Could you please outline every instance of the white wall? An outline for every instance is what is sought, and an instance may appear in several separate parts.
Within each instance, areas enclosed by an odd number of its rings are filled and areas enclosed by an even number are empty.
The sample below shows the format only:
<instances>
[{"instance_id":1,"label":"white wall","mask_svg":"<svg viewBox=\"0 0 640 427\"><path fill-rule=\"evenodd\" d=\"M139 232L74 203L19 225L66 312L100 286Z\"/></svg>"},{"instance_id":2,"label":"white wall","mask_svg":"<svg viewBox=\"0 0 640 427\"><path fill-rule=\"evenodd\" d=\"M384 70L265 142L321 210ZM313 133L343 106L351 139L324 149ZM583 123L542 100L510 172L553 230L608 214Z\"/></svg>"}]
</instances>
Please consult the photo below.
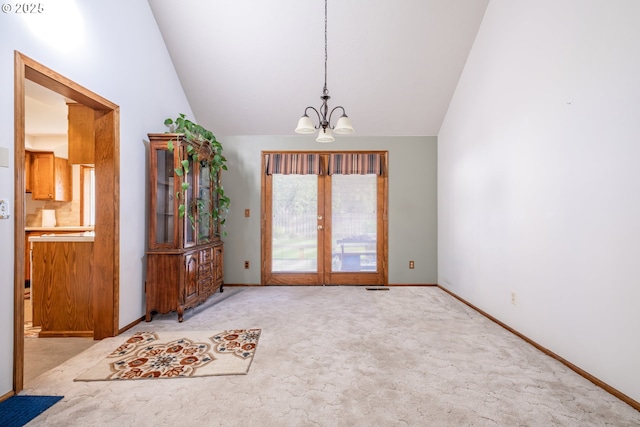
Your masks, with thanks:
<instances>
[{"instance_id":1,"label":"white wall","mask_svg":"<svg viewBox=\"0 0 640 427\"><path fill-rule=\"evenodd\" d=\"M224 281L233 284L260 284L260 226L261 150L389 150L389 284L434 284L437 279L437 237L436 204L437 200L436 183L437 142L435 137L337 137L335 142L330 144L318 144L313 136L235 136L231 137L217 137L223 145L229 168L223 175L223 185L231 200L230 212L226 224ZM250 218L243 217L245 208L251 209L252 214ZM244 260L249 260L253 268L244 270ZM409 260L415 260L415 269L409 270Z\"/></svg>"},{"instance_id":2,"label":"white wall","mask_svg":"<svg viewBox=\"0 0 640 427\"><path fill-rule=\"evenodd\" d=\"M640 261L640 119L640 25L640 2L633 0L491 0L439 136L438 158L439 283L552 351L634 399L640 401L640 308ZM511 291L516 293L517 305L510 304Z\"/></svg>"},{"instance_id":3,"label":"white wall","mask_svg":"<svg viewBox=\"0 0 640 427\"><path fill-rule=\"evenodd\" d=\"M144 312L144 253L146 246L147 191L147 157L146 148L147 132L165 132L164 119L182 113L193 116L147 2L141 1L114 0L106 2L59 0L47 0L38 2L44 6L41 14L0 13L0 94L0 112L0 128L4 129L0 146L9 149L10 168L0 168L0 198L10 199L13 208L14 171L13 122L14 49L22 53L120 106L120 187L120 327L126 325L141 317ZM0 220L0 349L0 395L12 390L13 348L13 312L14 214L10 220ZM70 37L64 41L58 38L70 30ZM77 7L77 11L64 8L69 5Z\"/></svg>"}]
</instances>

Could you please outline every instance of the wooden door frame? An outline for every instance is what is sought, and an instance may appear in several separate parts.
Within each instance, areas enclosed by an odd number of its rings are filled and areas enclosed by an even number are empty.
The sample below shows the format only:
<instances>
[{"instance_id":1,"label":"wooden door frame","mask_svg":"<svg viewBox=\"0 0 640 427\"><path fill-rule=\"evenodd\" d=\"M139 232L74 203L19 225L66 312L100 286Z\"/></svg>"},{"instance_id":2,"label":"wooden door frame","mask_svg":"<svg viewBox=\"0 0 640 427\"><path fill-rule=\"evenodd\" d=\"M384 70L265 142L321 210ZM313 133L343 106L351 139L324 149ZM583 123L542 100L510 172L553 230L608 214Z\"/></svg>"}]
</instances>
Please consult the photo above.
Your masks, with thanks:
<instances>
[{"instance_id":1,"label":"wooden door frame","mask_svg":"<svg viewBox=\"0 0 640 427\"><path fill-rule=\"evenodd\" d=\"M388 228L388 191L387 168L387 152L380 153L383 157L383 174L377 176L376 188L377 194L377 211L380 212L381 219L377 224L377 235L378 237L376 246L379 270L374 273L364 272L333 272L330 267L325 274L328 283L346 283L364 285L388 285L388 236L387 232ZM324 252L325 256L332 253L332 239L325 239L325 245ZM325 199L326 205L324 208L324 214L328 217L333 217L330 200ZM329 237L332 235L332 222L328 221L325 227L325 231ZM326 191L331 195L333 182L330 176L327 184ZM374 279L370 282L368 279Z\"/></svg>"},{"instance_id":2,"label":"wooden door frame","mask_svg":"<svg viewBox=\"0 0 640 427\"><path fill-rule=\"evenodd\" d=\"M301 285L322 285L324 281L332 283L334 278L344 280L349 283L365 285L370 284L388 284L388 151L370 150L337 150L333 151L275 150L261 151L261 269L261 285L274 284L289 284L292 279ZM319 270L317 274L309 273L286 273L288 281L280 283L283 279L274 278L267 268L270 263L266 261L271 257L271 235L267 228L268 214L272 211L266 202L272 198L272 186L267 184L269 179L266 173L265 155L278 153L317 154L326 157L331 154L341 153L356 154L371 153L380 154L383 160L382 173L377 179L377 208L382 218L377 227L378 242L377 247L379 272L373 273L351 272L340 272L332 273L330 266L327 273ZM323 246L323 252L326 257L332 250L331 239L323 237L331 234L331 222L326 220L331 214L331 207L327 197L323 201L319 200L318 213L326 219L321 222L325 230L319 237L318 244ZM320 193L331 192L331 181L319 180L318 188ZM366 279L375 276L376 283L368 283ZM322 265L327 264L324 259Z\"/></svg>"},{"instance_id":3,"label":"wooden door frame","mask_svg":"<svg viewBox=\"0 0 640 427\"><path fill-rule=\"evenodd\" d=\"M96 201L96 234L94 242L93 280L91 286L94 321L94 340L117 335L119 326L119 176L120 163L119 142L119 107L111 102L17 51L14 51L14 168L15 172L14 191L14 329L14 363L13 390L15 394L23 389L24 373L24 290L25 276L24 272L25 230L25 184L24 180L25 158L25 80L29 80L77 102L96 110L95 147Z\"/></svg>"}]
</instances>

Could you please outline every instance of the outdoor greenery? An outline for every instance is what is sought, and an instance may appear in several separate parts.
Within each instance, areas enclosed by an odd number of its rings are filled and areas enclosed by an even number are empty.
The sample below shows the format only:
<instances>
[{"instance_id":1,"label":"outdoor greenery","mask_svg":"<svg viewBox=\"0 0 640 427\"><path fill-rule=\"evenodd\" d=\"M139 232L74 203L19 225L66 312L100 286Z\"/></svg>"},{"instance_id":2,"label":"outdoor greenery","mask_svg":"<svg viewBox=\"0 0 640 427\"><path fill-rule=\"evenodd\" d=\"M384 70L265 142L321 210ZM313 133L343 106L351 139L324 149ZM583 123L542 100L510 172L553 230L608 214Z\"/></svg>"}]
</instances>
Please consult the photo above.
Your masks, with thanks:
<instances>
[{"instance_id":1,"label":"outdoor greenery","mask_svg":"<svg viewBox=\"0 0 640 427\"><path fill-rule=\"evenodd\" d=\"M316 175L274 175L272 183L274 190L272 196L273 211L272 226L272 267L274 271L316 271L318 254L317 239L318 211L318 181ZM332 271L353 271L355 267L360 271L375 269L376 257L376 190L375 177L358 175L334 175L333 179L332 192ZM343 249L346 257L357 257L359 261L343 269ZM345 245L337 242L350 237L355 240ZM371 238L370 243L365 238Z\"/></svg>"}]
</instances>

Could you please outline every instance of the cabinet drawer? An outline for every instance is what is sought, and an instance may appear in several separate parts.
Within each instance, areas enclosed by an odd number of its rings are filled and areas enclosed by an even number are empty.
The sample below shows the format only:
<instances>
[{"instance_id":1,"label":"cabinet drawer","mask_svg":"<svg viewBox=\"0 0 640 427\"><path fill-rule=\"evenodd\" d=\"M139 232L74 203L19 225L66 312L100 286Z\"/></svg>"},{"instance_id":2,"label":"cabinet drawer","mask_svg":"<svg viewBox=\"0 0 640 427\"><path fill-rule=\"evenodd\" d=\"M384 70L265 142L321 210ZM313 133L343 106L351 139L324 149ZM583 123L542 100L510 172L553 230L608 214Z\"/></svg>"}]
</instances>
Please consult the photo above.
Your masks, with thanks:
<instances>
[{"instance_id":1,"label":"cabinet drawer","mask_svg":"<svg viewBox=\"0 0 640 427\"><path fill-rule=\"evenodd\" d=\"M208 295L212 293L213 293L214 282L209 279L205 279L207 280L202 280L198 282L199 291L201 295Z\"/></svg>"},{"instance_id":2,"label":"cabinet drawer","mask_svg":"<svg viewBox=\"0 0 640 427\"><path fill-rule=\"evenodd\" d=\"M208 263L212 262L213 258L213 248L205 248L207 249L200 250L200 262L201 264Z\"/></svg>"},{"instance_id":3,"label":"cabinet drawer","mask_svg":"<svg viewBox=\"0 0 640 427\"><path fill-rule=\"evenodd\" d=\"M208 277L212 276L213 268L213 264L210 262L203 264L199 265L198 270L198 280L202 280Z\"/></svg>"}]
</instances>

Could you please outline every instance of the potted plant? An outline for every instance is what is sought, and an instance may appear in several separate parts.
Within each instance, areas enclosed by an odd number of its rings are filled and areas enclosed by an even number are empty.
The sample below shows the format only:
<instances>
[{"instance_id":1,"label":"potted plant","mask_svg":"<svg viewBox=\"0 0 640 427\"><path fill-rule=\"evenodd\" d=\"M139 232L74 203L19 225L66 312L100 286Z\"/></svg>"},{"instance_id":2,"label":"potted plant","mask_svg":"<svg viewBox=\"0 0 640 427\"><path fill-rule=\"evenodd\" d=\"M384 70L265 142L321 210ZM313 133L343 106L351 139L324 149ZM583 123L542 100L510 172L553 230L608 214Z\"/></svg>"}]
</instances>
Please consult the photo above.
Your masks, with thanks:
<instances>
[{"instance_id":1,"label":"potted plant","mask_svg":"<svg viewBox=\"0 0 640 427\"><path fill-rule=\"evenodd\" d=\"M189 183L185 179L180 190L175 196L179 200L178 211L181 218L187 215L194 230L196 230L196 214L199 219L212 217L214 222L222 228L225 222L230 200L225 194L220 178L221 170L227 170L226 159L222 154L223 148L211 131L187 119L185 115L181 113L176 119L167 118L163 123L168 127L170 133L183 134L187 142L186 149L186 155L194 162L200 162L201 166L208 167L214 194L214 201L194 197L193 201L191 206L185 206L185 194L189 187ZM184 177L189 173L189 159L179 157L183 154L177 149L180 166L175 169L176 176ZM168 149L173 152L174 148L173 142L169 140ZM217 226L215 231L219 233ZM226 231L221 234L226 235Z\"/></svg>"}]
</instances>

